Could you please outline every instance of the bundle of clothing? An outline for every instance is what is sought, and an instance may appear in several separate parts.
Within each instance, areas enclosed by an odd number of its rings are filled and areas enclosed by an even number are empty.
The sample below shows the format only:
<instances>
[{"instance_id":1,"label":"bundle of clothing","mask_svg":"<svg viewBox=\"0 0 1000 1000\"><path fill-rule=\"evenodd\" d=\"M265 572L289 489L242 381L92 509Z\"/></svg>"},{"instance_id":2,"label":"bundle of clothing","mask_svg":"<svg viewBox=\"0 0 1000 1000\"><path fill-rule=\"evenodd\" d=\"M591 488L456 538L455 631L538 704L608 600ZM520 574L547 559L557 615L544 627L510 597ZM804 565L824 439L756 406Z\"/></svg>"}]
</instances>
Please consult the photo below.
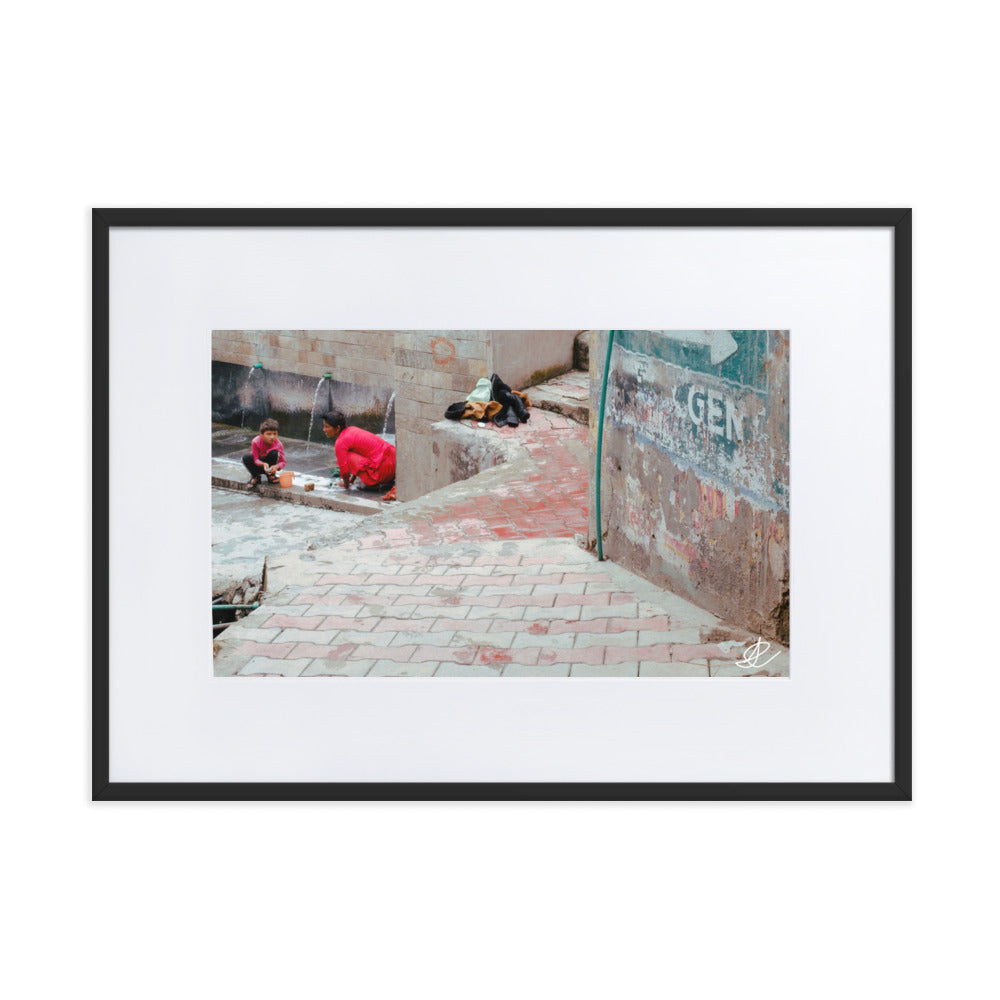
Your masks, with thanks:
<instances>
[{"instance_id":1,"label":"bundle of clothing","mask_svg":"<svg viewBox=\"0 0 1000 1000\"><path fill-rule=\"evenodd\" d=\"M478 421L490 420L498 426L517 426L522 422L527 422L530 416L528 409L531 405L529 398L523 393L513 390L495 372L490 379L480 378L476 387L464 402L453 403L446 410L445 417L452 420L470 419Z\"/></svg>"}]
</instances>

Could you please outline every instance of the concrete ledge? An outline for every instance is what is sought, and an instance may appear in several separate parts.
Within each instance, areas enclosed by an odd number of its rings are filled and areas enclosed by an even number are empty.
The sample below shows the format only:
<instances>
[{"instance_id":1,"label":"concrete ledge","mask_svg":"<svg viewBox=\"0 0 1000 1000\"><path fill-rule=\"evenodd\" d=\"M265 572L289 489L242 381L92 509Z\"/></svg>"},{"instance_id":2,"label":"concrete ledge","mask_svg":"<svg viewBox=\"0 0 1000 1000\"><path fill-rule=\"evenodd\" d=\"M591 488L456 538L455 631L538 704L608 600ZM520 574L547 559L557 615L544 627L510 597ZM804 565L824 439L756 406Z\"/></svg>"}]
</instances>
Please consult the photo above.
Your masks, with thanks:
<instances>
[{"instance_id":1,"label":"concrete ledge","mask_svg":"<svg viewBox=\"0 0 1000 1000\"><path fill-rule=\"evenodd\" d=\"M431 467L427 481L432 492L456 483L465 481L486 471L515 461L527 453L522 443L509 437L500 437L491 423L482 428L474 421L464 420L460 421L444 420L433 424L431 428Z\"/></svg>"},{"instance_id":2,"label":"concrete ledge","mask_svg":"<svg viewBox=\"0 0 1000 1000\"><path fill-rule=\"evenodd\" d=\"M373 516L393 505L377 499L382 493L364 494L356 490L345 491L339 486L328 488L329 479L296 474L294 486L286 488L263 483L251 492L246 489L247 475L244 469L235 463L217 459L212 461L211 485L219 488L254 494L299 505ZM308 491L304 489L305 483L311 483L315 489Z\"/></svg>"}]
</instances>

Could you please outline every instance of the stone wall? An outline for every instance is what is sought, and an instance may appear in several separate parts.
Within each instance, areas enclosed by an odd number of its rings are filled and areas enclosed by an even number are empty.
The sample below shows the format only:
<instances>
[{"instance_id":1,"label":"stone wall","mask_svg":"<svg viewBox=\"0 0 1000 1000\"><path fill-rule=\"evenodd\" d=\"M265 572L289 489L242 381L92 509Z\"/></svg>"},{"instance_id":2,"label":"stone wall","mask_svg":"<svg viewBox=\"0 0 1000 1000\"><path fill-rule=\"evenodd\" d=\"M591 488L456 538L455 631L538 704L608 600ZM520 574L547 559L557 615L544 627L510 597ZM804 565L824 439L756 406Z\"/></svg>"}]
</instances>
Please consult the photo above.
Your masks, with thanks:
<instances>
[{"instance_id":1,"label":"stone wall","mask_svg":"<svg viewBox=\"0 0 1000 1000\"><path fill-rule=\"evenodd\" d=\"M248 366L212 360L212 422L248 428L255 431L265 415L279 420L281 436L291 438L316 440L320 435L322 414L336 405L351 416L351 422L375 433L394 433L394 407L390 407L391 390L373 385L368 386L263 368L250 372Z\"/></svg>"},{"instance_id":2,"label":"stone wall","mask_svg":"<svg viewBox=\"0 0 1000 1000\"><path fill-rule=\"evenodd\" d=\"M604 555L657 584L690 599L727 620L787 644L789 640L789 336L787 331L617 331L610 363L604 429L601 492ZM592 391L591 422L593 486L601 384L609 332L596 332L590 354ZM596 543L596 523L591 510L590 538Z\"/></svg>"},{"instance_id":3,"label":"stone wall","mask_svg":"<svg viewBox=\"0 0 1000 1000\"><path fill-rule=\"evenodd\" d=\"M489 332L487 360L490 374L495 372L514 389L522 389L553 378L570 370L573 365L573 351L576 334L581 331L569 330L498 330Z\"/></svg>"},{"instance_id":4,"label":"stone wall","mask_svg":"<svg viewBox=\"0 0 1000 1000\"><path fill-rule=\"evenodd\" d=\"M443 419L445 411L450 404L469 395L479 378L488 376L488 334L484 331L396 331L392 381L396 394L397 494L400 500L411 500L437 488L433 457L433 425Z\"/></svg>"},{"instance_id":5,"label":"stone wall","mask_svg":"<svg viewBox=\"0 0 1000 1000\"><path fill-rule=\"evenodd\" d=\"M317 379L330 372L337 381L357 385L391 389L395 346L395 332L375 330L308 331L285 330L269 331L239 330L215 330L212 339L212 359L248 367L259 362L267 369L306 376Z\"/></svg>"}]
</instances>

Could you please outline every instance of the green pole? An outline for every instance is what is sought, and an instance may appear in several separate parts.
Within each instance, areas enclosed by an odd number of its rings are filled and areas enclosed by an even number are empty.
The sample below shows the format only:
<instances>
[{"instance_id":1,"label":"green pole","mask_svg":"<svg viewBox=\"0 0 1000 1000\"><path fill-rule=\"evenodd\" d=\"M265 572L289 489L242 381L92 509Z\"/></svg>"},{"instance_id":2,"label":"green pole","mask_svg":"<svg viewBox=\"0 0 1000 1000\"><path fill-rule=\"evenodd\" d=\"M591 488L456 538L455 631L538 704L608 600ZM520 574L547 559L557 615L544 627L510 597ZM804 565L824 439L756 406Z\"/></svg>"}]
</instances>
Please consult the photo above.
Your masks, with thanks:
<instances>
[{"instance_id":1,"label":"green pole","mask_svg":"<svg viewBox=\"0 0 1000 1000\"><path fill-rule=\"evenodd\" d=\"M598 419L598 431L596 461L595 513L596 517L597 545L598 561L604 561L602 534L601 499L601 477L604 427L607 387L610 369L611 355L616 331L612 330L609 333L607 351L602 380L600 403Z\"/></svg>"}]
</instances>

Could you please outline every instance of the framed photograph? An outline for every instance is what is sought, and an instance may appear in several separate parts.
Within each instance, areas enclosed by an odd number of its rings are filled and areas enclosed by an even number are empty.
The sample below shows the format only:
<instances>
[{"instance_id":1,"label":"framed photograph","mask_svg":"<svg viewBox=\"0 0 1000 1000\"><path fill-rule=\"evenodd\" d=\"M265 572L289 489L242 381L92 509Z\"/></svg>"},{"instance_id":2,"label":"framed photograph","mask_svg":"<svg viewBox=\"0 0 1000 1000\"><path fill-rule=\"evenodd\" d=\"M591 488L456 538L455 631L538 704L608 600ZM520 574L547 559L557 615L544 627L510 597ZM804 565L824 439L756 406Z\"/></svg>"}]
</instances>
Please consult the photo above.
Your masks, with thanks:
<instances>
[{"instance_id":1,"label":"framed photograph","mask_svg":"<svg viewBox=\"0 0 1000 1000\"><path fill-rule=\"evenodd\" d=\"M93 221L94 454L108 453L114 476L94 478L93 794L94 799L539 800L908 800L911 796L911 213L908 209L270 210L95 209Z\"/></svg>"}]
</instances>

